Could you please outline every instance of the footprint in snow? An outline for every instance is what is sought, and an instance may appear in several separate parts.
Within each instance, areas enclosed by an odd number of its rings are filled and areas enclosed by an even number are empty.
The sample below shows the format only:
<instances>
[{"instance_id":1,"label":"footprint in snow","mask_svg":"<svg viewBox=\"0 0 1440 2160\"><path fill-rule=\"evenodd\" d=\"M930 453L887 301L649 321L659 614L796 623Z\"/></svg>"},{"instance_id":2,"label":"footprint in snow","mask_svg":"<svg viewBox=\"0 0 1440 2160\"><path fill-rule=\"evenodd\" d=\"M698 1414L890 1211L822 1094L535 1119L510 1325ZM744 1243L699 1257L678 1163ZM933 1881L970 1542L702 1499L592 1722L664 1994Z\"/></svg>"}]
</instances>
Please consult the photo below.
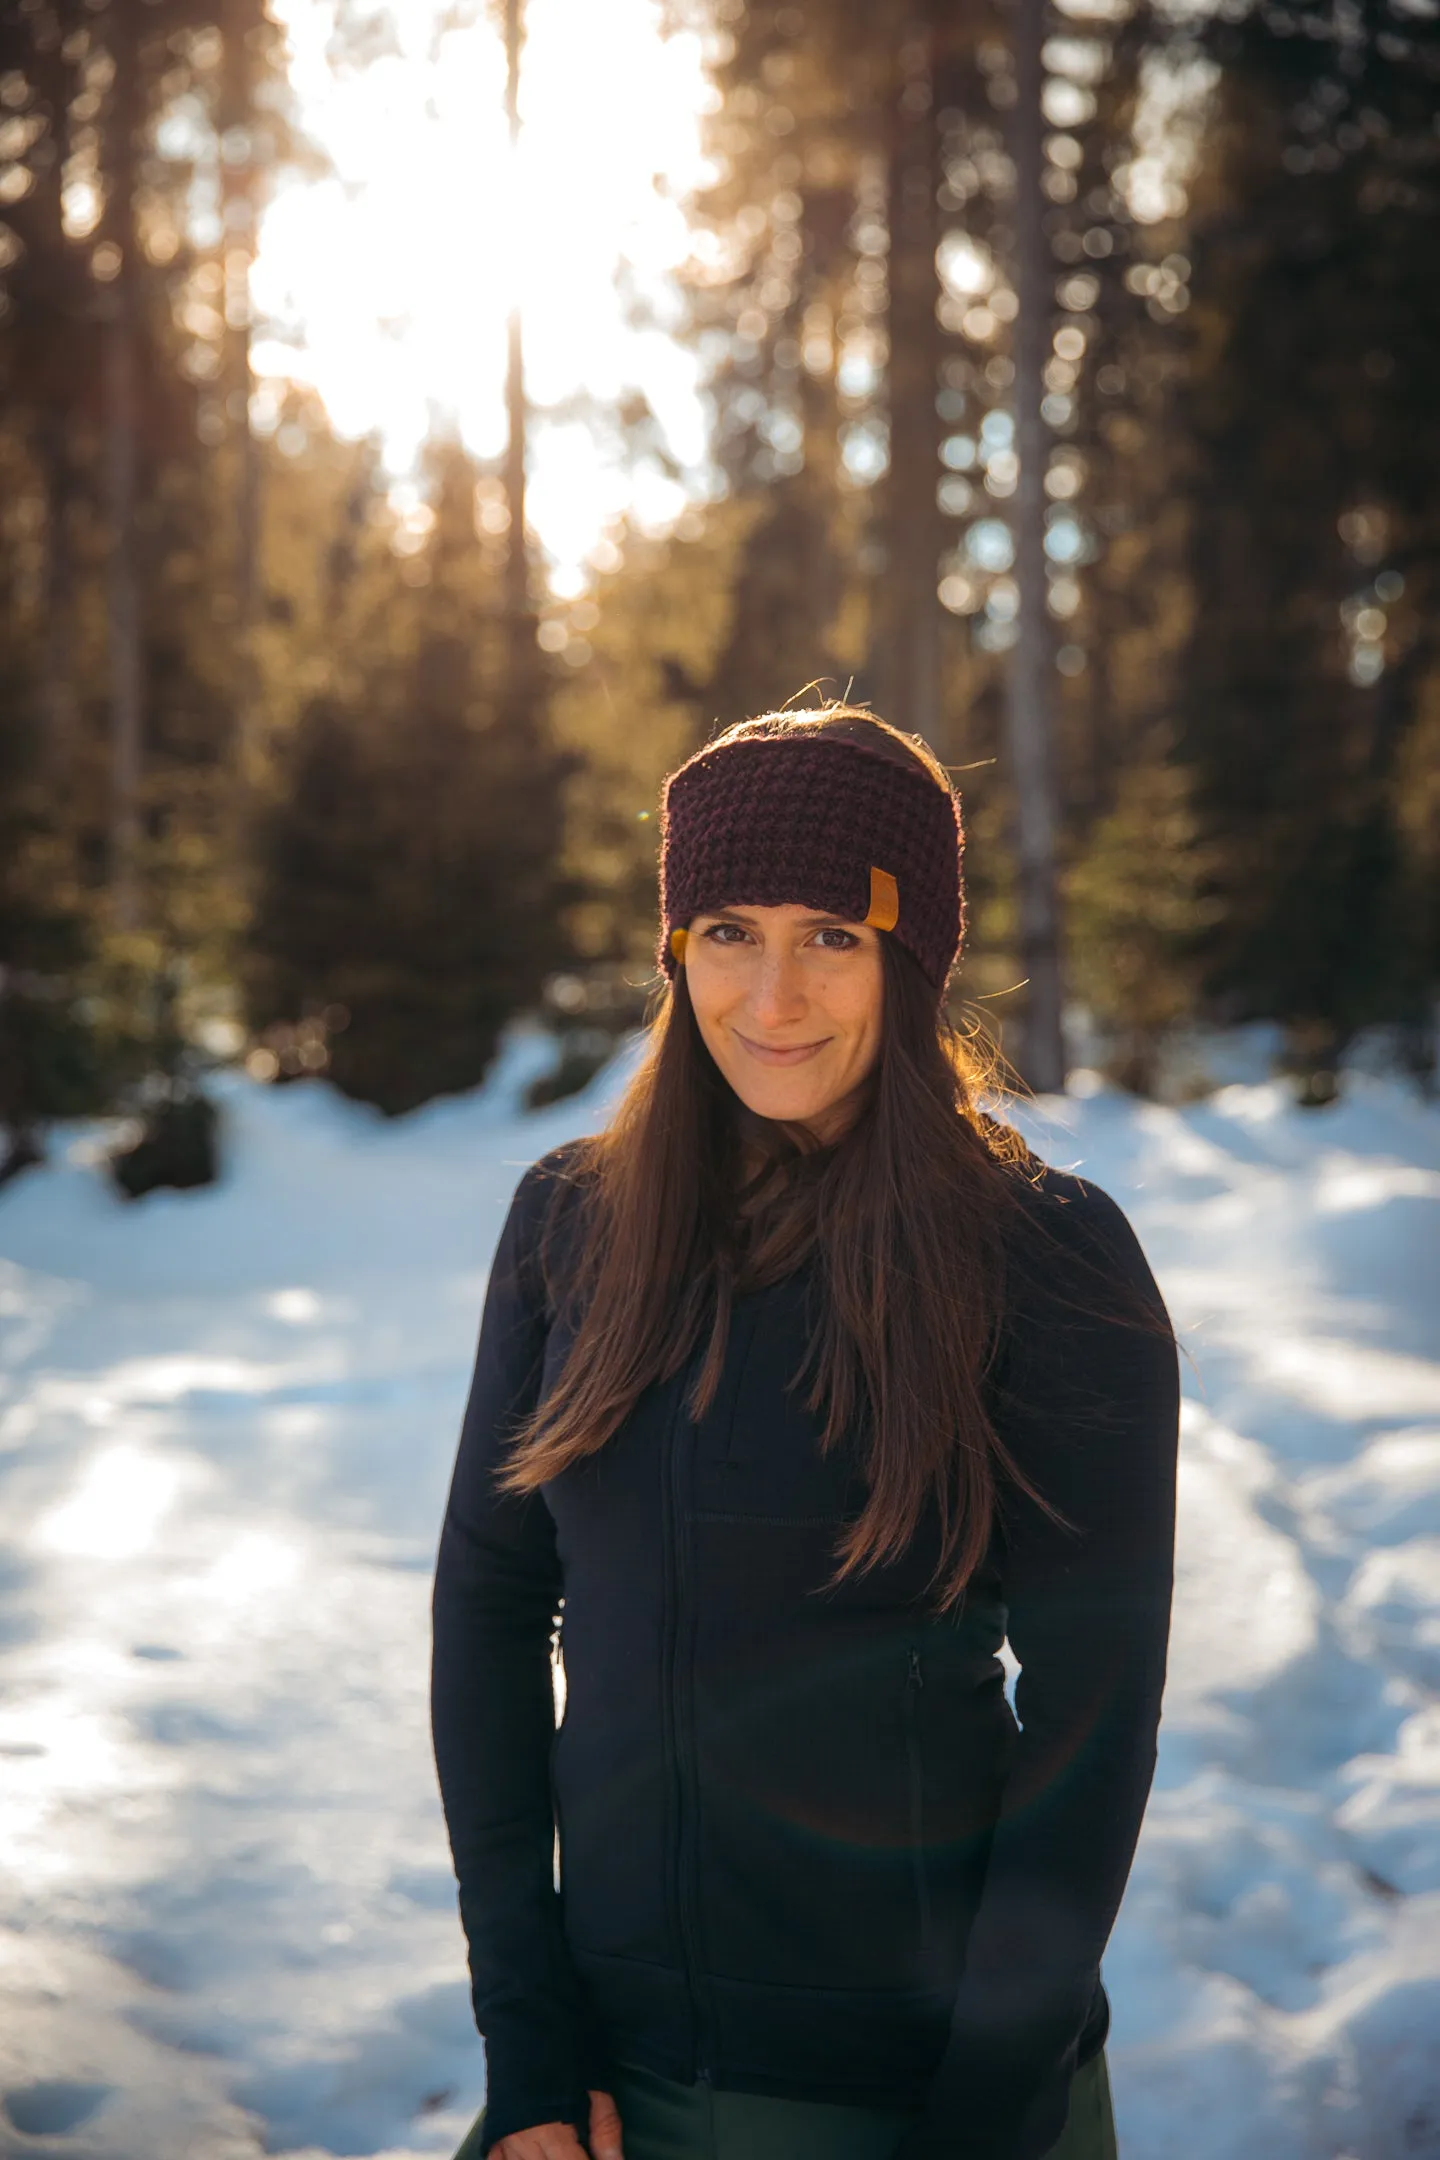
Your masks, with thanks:
<instances>
[{"instance_id":1,"label":"footprint in snow","mask_svg":"<svg viewBox=\"0 0 1440 2160\"><path fill-rule=\"evenodd\" d=\"M13 2128L27 2136L64 2135L90 2119L109 2096L113 2088L103 2084L83 2084L54 2080L9 2089L0 2098L0 2105Z\"/></svg>"}]
</instances>

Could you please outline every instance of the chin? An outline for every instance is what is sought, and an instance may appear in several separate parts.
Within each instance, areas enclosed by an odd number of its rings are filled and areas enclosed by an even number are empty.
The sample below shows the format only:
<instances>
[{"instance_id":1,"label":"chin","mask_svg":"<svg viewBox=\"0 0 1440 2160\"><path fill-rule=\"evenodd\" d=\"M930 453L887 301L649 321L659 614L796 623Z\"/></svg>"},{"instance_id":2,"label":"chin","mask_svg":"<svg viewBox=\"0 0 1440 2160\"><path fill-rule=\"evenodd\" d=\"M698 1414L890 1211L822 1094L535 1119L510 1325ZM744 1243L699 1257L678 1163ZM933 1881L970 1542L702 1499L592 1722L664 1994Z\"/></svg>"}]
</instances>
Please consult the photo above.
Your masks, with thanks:
<instances>
[{"instance_id":1,"label":"chin","mask_svg":"<svg viewBox=\"0 0 1440 2160\"><path fill-rule=\"evenodd\" d=\"M732 1080L731 1085L745 1106L757 1116L779 1123L807 1123L824 1115L834 1100L833 1095L810 1088L806 1089L756 1087L752 1082L741 1088Z\"/></svg>"}]
</instances>

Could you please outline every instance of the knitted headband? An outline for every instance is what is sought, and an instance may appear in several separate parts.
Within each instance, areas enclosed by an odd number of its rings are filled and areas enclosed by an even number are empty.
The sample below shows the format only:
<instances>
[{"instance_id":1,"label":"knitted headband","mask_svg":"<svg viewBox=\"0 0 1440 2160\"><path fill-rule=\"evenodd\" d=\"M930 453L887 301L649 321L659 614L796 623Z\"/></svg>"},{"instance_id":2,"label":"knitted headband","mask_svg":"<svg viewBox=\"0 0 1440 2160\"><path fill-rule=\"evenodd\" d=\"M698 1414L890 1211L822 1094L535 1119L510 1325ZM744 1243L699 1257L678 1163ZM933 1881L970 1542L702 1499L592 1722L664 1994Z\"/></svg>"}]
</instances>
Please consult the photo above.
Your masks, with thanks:
<instances>
[{"instance_id":1,"label":"knitted headband","mask_svg":"<svg viewBox=\"0 0 1440 2160\"><path fill-rule=\"evenodd\" d=\"M668 777L663 794L660 876L662 925L658 962L673 979L685 928L696 914L727 906L800 904L887 930L911 952L939 993L957 956L964 928L963 833L958 799L897 745L871 729L831 727L748 735L704 747Z\"/></svg>"}]
</instances>

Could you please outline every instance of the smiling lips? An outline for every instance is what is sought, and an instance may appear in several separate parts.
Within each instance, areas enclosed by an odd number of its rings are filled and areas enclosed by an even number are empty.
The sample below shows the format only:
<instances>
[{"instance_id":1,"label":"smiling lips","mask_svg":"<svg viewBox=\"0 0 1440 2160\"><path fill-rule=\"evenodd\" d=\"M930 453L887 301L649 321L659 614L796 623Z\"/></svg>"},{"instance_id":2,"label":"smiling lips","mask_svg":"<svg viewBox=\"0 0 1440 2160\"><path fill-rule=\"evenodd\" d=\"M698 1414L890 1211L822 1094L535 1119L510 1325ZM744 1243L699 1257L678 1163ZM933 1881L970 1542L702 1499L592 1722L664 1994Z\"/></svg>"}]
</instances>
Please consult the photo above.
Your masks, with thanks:
<instances>
[{"instance_id":1,"label":"smiling lips","mask_svg":"<svg viewBox=\"0 0 1440 2160\"><path fill-rule=\"evenodd\" d=\"M825 1038L813 1043L790 1047L767 1045L753 1040L736 1031L732 1031L743 1048L760 1062L773 1066L787 1067L803 1063L825 1047L830 1038Z\"/></svg>"}]
</instances>

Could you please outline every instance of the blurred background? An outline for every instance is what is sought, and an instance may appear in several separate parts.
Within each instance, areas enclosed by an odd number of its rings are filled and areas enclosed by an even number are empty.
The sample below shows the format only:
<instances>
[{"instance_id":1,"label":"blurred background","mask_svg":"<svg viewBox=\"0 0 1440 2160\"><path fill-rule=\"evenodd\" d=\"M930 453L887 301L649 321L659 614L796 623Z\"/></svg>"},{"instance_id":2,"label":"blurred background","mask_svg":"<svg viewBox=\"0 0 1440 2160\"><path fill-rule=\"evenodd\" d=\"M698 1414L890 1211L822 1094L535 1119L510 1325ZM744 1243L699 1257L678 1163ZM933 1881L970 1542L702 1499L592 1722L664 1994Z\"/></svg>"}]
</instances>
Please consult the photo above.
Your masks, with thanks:
<instances>
[{"instance_id":1,"label":"blurred background","mask_svg":"<svg viewBox=\"0 0 1440 2160\"><path fill-rule=\"evenodd\" d=\"M607 1117L637 1055L654 965L658 785L719 723L846 691L932 743L964 792L971 922L954 1014L995 1036L1030 1091L1012 1110L1040 1154L1111 1191L1141 1235L1183 1342L1175 1612L1155 1787L1106 1965L1112 2087L1124 2160L1435 2160L1440 2153L1440 382L1440 16L1430 0L92 0L0 0L0 2155L5 2160L445 2160L484 2098L427 1719L429 1581L492 1249L523 1166Z\"/></svg>"},{"instance_id":2,"label":"blurred background","mask_svg":"<svg viewBox=\"0 0 1440 2160\"><path fill-rule=\"evenodd\" d=\"M937 747L964 791L973 930L956 1000L983 1015L1031 1084L1052 1090L1080 1057L1142 1095L1202 1084L1184 1030L1264 1020L1307 1100L1328 1101L1347 1045L1379 1028L1402 1065L1431 1076L1440 945L1440 401L1436 401L1440 31L1423 0L1149 6L1125 0L864 0L394 0L8 0L0 14L0 821L0 1107L8 1172L39 1158L52 1118L129 1111L128 1187L207 1176L217 1148L202 1073L240 1057L257 1078L318 1074L391 1114L480 1081L508 1017L539 1012L563 1041L554 1089L580 1084L639 1013L652 960L657 784L718 722L846 689Z\"/></svg>"}]
</instances>

